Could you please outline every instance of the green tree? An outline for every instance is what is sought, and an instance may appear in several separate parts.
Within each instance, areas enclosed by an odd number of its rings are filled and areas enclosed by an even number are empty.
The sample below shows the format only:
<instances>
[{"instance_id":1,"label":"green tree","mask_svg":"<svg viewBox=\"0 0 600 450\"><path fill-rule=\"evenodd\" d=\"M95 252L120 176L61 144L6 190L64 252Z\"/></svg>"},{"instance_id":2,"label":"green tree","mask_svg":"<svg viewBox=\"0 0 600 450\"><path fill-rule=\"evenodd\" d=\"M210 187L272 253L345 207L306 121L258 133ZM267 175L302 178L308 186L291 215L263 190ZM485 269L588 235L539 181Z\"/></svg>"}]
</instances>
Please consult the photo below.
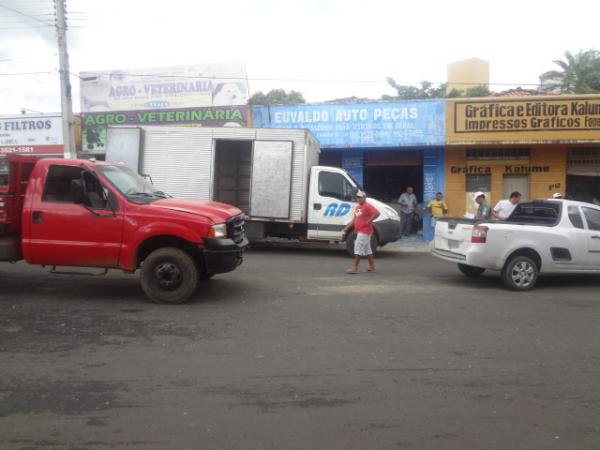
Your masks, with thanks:
<instances>
[{"instance_id":1,"label":"green tree","mask_svg":"<svg viewBox=\"0 0 600 450\"><path fill-rule=\"evenodd\" d=\"M387 101L409 99L427 99L444 98L467 97L480 97L492 95L492 93L486 85L481 85L463 90L453 89L447 93L447 83L442 83L436 86L432 82L426 81L422 81L420 87L409 85L400 85L392 78L388 76L387 83L397 91L397 95L383 95L382 99Z\"/></svg>"},{"instance_id":2,"label":"green tree","mask_svg":"<svg viewBox=\"0 0 600 450\"><path fill-rule=\"evenodd\" d=\"M478 85L466 89L464 96L465 97L484 97L492 95L492 93L487 85ZM460 95L458 96L462 96L464 95Z\"/></svg>"},{"instance_id":3,"label":"green tree","mask_svg":"<svg viewBox=\"0 0 600 450\"><path fill-rule=\"evenodd\" d=\"M540 75L540 89L545 91L576 94L583 94L600 92L600 51L594 50L580 51L576 54L566 51L564 60L554 60L553 62L559 66L560 70L556 70L548 71Z\"/></svg>"},{"instance_id":4,"label":"green tree","mask_svg":"<svg viewBox=\"0 0 600 450\"><path fill-rule=\"evenodd\" d=\"M251 96L248 102L249 105L281 105L302 104L306 102L302 94L294 90L287 92L283 89L274 89L265 94L261 91L256 92L255 94Z\"/></svg>"},{"instance_id":5,"label":"green tree","mask_svg":"<svg viewBox=\"0 0 600 450\"><path fill-rule=\"evenodd\" d=\"M422 80L420 88L412 85L399 85L392 77L388 77L387 80L388 84L396 90L397 94L392 96L388 95L382 95L382 100L420 99L442 98L445 96L446 84L441 84L436 87L432 82Z\"/></svg>"}]
</instances>

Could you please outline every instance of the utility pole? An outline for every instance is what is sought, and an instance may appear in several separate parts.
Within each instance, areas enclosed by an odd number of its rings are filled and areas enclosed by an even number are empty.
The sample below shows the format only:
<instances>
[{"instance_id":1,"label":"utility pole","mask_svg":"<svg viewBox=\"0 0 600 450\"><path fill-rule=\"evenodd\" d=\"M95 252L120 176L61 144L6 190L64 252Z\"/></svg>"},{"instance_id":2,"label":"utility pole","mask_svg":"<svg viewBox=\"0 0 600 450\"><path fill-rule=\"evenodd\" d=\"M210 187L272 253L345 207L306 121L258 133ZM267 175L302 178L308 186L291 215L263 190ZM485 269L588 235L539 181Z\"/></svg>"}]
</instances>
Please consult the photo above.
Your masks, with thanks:
<instances>
[{"instance_id":1,"label":"utility pole","mask_svg":"<svg viewBox=\"0 0 600 450\"><path fill-rule=\"evenodd\" d=\"M64 148L64 158L69 159L77 158L74 135L74 125L72 109L72 98L69 67L69 60L67 48L67 38L66 33L67 29L66 12L65 14L66 0L54 0L56 12L56 30L57 36L60 68L59 68L61 87L61 99L62 121Z\"/></svg>"}]
</instances>

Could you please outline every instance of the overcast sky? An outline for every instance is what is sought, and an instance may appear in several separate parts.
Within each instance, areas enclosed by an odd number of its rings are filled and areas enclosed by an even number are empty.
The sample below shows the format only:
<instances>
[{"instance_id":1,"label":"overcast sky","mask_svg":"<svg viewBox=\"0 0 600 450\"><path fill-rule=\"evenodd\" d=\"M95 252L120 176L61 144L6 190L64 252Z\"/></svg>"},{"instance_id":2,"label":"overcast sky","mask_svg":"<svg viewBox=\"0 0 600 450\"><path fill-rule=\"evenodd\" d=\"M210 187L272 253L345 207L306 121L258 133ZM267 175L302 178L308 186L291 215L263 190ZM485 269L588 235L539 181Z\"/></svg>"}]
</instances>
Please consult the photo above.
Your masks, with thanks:
<instances>
[{"instance_id":1,"label":"overcast sky","mask_svg":"<svg viewBox=\"0 0 600 450\"><path fill-rule=\"evenodd\" d=\"M561 2L557 0L453 0L406 1L382 0L167 0L66 0L70 13L69 48L72 72L138 68L240 61L246 63L251 92L280 88L300 90L309 102L352 96L376 98L393 92L384 81L389 75L402 84L412 84L424 80L445 82L447 63L474 56L490 61L492 90L504 90L507 84L519 85L536 84L541 73L555 68L551 60L561 58L565 50L600 49L597 21L600 16L600 2L584 0ZM60 111L60 97L57 73L58 62L54 30L39 21L53 20L52 0L0 0L0 4L34 17L27 17L0 7L0 114L19 113L23 108L44 112ZM75 111L79 110L78 79L72 76ZM29 75L6 74L41 72Z\"/></svg>"}]
</instances>

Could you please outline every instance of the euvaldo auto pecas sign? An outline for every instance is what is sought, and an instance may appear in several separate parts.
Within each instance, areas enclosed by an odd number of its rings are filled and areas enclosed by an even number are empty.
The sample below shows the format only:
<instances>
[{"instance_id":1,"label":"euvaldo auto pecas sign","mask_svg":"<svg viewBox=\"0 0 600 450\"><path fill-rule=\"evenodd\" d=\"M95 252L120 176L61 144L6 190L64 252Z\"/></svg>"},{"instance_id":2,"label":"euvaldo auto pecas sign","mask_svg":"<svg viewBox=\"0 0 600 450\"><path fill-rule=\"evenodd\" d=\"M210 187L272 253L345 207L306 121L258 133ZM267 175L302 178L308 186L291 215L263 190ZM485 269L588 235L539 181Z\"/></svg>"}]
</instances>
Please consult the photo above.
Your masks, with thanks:
<instances>
[{"instance_id":1,"label":"euvaldo auto pecas sign","mask_svg":"<svg viewBox=\"0 0 600 450\"><path fill-rule=\"evenodd\" d=\"M63 141L61 117L58 115L22 115L20 116L0 116L0 154L15 153L28 153L63 154Z\"/></svg>"}]
</instances>

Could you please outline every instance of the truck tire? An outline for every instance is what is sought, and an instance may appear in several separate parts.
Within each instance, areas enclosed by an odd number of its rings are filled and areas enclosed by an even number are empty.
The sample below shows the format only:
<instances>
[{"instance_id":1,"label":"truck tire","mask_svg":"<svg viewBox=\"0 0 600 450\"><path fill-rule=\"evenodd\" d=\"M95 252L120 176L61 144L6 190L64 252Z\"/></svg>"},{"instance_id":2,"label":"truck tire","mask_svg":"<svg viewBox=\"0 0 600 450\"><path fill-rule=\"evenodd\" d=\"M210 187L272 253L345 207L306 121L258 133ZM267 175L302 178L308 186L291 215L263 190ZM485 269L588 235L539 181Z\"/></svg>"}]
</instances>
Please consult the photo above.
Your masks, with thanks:
<instances>
[{"instance_id":1,"label":"truck tire","mask_svg":"<svg viewBox=\"0 0 600 450\"><path fill-rule=\"evenodd\" d=\"M537 281L539 270L535 262L531 258L524 256L517 256L510 259L505 265L502 271L501 278L506 287L512 290L519 291L525 291L531 289Z\"/></svg>"},{"instance_id":2,"label":"truck tire","mask_svg":"<svg viewBox=\"0 0 600 450\"><path fill-rule=\"evenodd\" d=\"M458 263L458 268L465 276L470 277L476 277L482 275L485 271L487 269L472 266L464 264Z\"/></svg>"},{"instance_id":3,"label":"truck tire","mask_svg":"<svg viewBox=\"0 0 600 450\"><path fill-rule=\"evenodd\" d=\"M356 238L356 233L352 232L346 239L346 250L350 257L354 257L354 246ZM370 241L372 253L375 254L377 249L379 246L379 242L374 232L371 237L371 241Z\"/></svg>"},{"instance_id":4,"label":"truck tire","mask_svg":"<svg viewBox=\"0 0 600 450\"><path fill-rule=\"evenodd\" d=\"M164 247L154 251L143 261L140 280L142 288L146 295L155 303L178 304L185 302L194 294L199 282L199 271L193 258L183 250L173 247Z\"/></svg>"}]
</instances>

